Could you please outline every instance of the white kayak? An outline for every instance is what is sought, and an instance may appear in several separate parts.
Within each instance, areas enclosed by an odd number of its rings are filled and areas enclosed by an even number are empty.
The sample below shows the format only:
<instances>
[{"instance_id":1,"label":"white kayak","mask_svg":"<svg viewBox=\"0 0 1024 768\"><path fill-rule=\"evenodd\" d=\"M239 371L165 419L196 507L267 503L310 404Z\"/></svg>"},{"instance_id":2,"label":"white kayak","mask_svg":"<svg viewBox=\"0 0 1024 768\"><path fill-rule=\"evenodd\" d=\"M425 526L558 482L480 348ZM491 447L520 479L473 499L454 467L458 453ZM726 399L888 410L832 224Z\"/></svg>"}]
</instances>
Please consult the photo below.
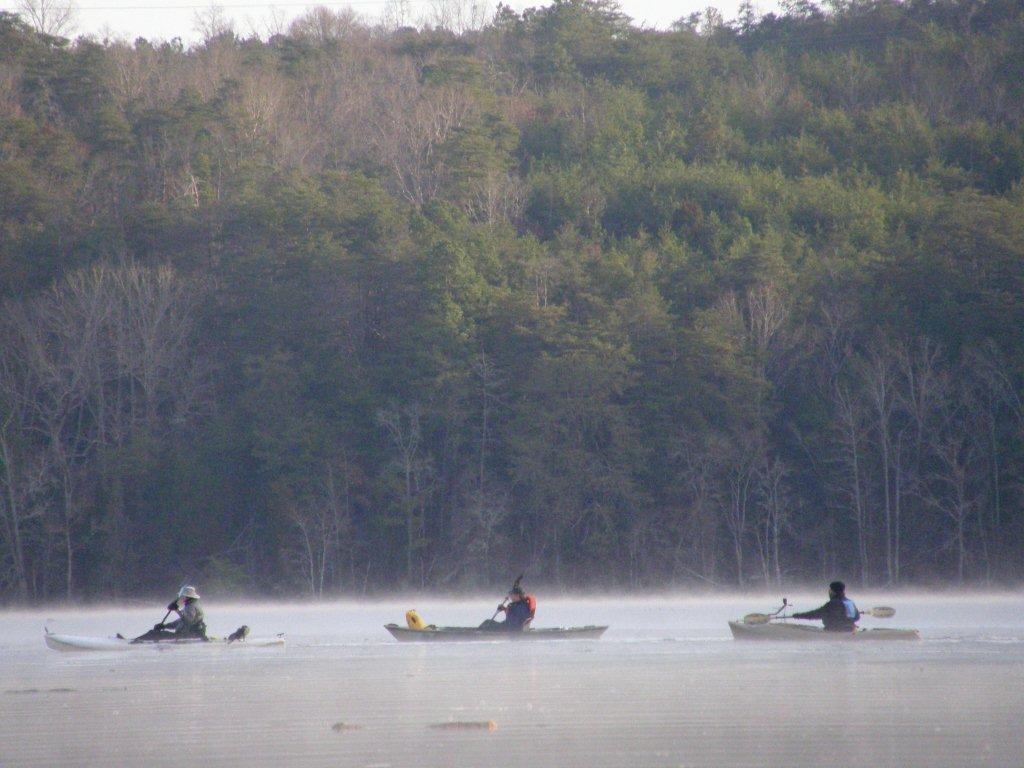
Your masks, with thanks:
<instances>
[{"instance_id":1,"label":"white kayak","mask_svg":"<svg viewBox=\"0 0 1024 768\"><path fill-rule=\"evenodd\" d=\"M93 651L125 651L158 646L162 648L184 646L223 647L269 647L282 646L286 643L283 635L262 638L254 637L229 642L226 638L212 638L207 641L197 639L169 640L132 644L128 639L120 637L100 637L80 636L52 633L47 628L43 637L48 648L64 652Z\"/></svg>"}]
</instances>

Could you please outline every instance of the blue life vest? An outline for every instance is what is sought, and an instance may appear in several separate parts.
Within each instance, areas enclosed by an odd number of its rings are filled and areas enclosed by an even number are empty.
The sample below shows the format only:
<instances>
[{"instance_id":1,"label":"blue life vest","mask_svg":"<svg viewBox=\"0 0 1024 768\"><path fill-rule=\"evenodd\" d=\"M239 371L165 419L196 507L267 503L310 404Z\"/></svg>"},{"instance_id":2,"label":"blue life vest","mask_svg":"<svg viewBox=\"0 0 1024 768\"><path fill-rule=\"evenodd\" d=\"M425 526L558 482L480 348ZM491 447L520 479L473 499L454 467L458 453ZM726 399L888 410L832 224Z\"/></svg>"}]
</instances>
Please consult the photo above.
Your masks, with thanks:
<instances>
[{"instance_id":1,"label":"blue life vest","mask_svg":"<svg viewBox=\"0 0 1024 768\"><path fill-rule=\"evenodd\" d=\"M848 598L843 598L842 602L846 613L846 617L852 621L857 621L859 614L858 610L853 601Z\"/></svg>"}]
</instances>

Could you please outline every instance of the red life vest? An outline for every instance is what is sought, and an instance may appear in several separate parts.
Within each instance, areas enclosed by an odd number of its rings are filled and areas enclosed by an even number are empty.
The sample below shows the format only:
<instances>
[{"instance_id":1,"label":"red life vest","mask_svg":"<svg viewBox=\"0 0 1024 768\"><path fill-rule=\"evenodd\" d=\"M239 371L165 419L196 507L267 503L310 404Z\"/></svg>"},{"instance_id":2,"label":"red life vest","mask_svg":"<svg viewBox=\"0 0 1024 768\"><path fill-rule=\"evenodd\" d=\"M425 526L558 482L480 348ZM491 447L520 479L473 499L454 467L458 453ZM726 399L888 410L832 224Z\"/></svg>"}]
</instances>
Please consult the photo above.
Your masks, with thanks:
<instances>
[{"instance_id":1,"label":"red life vest","mask_svg":"<svg viewBox=\"0 0 1024 768\"><path fill-rule=\"evenodd\" d=\"M529 594L524 596L530 611L530 618L534 619L537 607L537 602L536 598L531 594Z\"/></svg>"}]
</instances>

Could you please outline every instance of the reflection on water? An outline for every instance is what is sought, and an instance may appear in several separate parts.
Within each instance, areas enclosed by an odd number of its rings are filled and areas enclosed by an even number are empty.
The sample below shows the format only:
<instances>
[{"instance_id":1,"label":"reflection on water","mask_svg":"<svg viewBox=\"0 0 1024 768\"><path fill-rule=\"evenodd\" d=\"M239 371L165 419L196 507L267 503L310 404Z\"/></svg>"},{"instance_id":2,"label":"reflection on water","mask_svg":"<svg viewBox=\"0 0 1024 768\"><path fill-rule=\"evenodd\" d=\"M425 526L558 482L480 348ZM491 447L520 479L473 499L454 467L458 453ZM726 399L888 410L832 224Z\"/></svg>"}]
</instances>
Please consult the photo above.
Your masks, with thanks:
<instances>
[{"instance_id":1,"label":"reflection on water","mask_svg":"<svg viewBox=\"0 0 1024 768\"><path fill-rule=\"evenodd\" d=\"M541 626L606 623L613 626L602 641L505 644L408 645L395 643L380 626L415 606L428 622L472 625L488 615L489 602L464 603L425 601L317 606L206 606L211 627L224 633L246 622L257 636L288 632L286 649L147 648L127 653L59 654L43 647L42 624L51 616L55 630L84 636L140 632L159 618L138 610L2 614L0 649L0 765L7 766L365 766L412 768L423 766L825 766L1024 766L1024 599L890 598L860 604L895 604L897 618L867 626L918 626L925 638L921 643L842 645L743 644L730 640L726 620L771 605L731 600L543 601L537 622ZM820 602L815 594L798 603L805 610ZM437 728L440 723L469 723L477 726Z\"/></svg>"}]
</instances>

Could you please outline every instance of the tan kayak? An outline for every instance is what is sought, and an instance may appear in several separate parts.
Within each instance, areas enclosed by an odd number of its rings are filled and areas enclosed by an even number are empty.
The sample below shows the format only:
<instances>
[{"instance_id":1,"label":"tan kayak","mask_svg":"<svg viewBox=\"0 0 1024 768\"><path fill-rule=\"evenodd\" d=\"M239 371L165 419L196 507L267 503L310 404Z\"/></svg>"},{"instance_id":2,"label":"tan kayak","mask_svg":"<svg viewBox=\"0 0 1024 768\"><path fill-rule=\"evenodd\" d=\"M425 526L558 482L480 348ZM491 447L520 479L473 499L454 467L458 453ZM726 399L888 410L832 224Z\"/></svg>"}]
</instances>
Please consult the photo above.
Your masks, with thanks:
<instances>
[{"instance_id":1,"label":"tan kayak","mask_svg":"<svg viewBox=\"0 0 1024 768\"><path fill-rule=\"evenodd\" d=\"M728 622L734 638L738 640L819 641L836 641L840 642L917 640L921 639L917 629L895 629L883 628L859 629L853 632L826 632L821 627L798 624L782 621L775 621L767 623L747 623L741 620Z\"/></svg>"}]
</instances>

